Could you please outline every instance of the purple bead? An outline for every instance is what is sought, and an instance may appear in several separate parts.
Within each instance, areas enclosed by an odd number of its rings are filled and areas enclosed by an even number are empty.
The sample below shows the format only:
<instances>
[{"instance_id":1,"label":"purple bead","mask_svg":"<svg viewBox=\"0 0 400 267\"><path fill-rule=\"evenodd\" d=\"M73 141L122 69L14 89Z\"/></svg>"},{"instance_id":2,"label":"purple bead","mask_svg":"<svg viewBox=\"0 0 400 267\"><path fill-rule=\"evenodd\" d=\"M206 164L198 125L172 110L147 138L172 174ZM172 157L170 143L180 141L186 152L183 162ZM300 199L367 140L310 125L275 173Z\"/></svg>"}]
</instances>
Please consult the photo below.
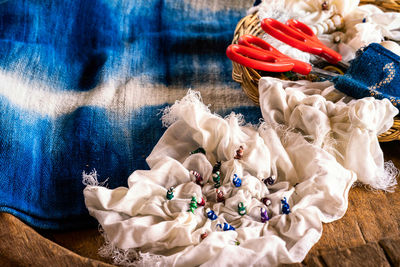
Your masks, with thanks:
<instances>
[{"instance_id":1,"label":"purple bead","mask_svg":"<svg viewBox=\"0 0 400 267\"><path fill-rule=\"evenodd\" d=\"M275 181L275 179L271 176L265 179L263 179L264 184L267 186L269 185L273 185Z\"/></svg>"},{"instance_id":2,"label":"purple bead","mask_svg":"<svg viewBox=\"0 0 400 267\"><path fill-rule=\"evenodd\" d=\"M266 209L261 208L260 210L261 222L264 223L268 221L269 219L269 217Z\"/></svg>"}]
</instances>

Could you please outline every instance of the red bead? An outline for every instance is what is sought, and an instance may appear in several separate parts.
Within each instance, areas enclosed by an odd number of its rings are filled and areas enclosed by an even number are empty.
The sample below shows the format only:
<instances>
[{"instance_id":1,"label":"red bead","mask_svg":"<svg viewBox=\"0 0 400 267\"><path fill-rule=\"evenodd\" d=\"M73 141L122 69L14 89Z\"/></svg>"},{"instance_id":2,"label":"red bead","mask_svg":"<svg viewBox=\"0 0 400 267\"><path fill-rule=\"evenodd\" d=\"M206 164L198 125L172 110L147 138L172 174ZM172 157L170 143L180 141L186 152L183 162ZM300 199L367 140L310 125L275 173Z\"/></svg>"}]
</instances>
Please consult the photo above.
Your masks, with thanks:
<instances>
[{"instance_id":1,"label":"red bead","mask_svg":"<svg viewBox=\"0 0 400 267\"><path fill-rule=\"evenodd\" d=\"M224 202L225 200L225 199L224 195L222 191L218 189L216 189L217 197L217 202Z\"/></svg>"},{"instance_id":2,"label":"red bead","mask_svg":"<svg viewBox=\"0 0 400 267\"><path fill-rule=\"evenodd\" d=\"M238 159L238 160L242 159L243 155L243 150L244 150L243 146L240 146L238 150L236 150L236 156L235 154L234 159Z\"/></svg>"},{"instance_id":3,"label":"red bead","mask_svg":"<svg viewBox=\"0 0 400 267\"><path fill-rule=\"evenodd\" d=\"M205 206L205 202L204 198L201 198L201 201L197 203L199 206Z\"/></svg>"},{"instance_id":4,"label":"red bead","mask_svg":"<svg viewBox=\"0 0 400 267\"><path fill-rule=\"evenodd\" d=\"M324 1L321 6L322 10L328 10L329 9L328 4L326 1Z\"/></svg>"},{"instance_id":5,"label":"red bead","mask_svg":"<svg viewBox=\"0 0 400 267\"><path fill-rule=\"evenodd\" d=\"M201 234L201 238L202 240L206 238L208 235L206 231L205 233Z\"/></svg>"},{"instance_id":6,"label":"red bead","mask_svg":"<svg viewBox=\"0 0 400 267\"><path fill-rule=\"evenodd\" d=\"M260 200L262 201L264 205L268 206L271 205L271 200L269 198L265 197Z\"/></svg>"}]
</instances>

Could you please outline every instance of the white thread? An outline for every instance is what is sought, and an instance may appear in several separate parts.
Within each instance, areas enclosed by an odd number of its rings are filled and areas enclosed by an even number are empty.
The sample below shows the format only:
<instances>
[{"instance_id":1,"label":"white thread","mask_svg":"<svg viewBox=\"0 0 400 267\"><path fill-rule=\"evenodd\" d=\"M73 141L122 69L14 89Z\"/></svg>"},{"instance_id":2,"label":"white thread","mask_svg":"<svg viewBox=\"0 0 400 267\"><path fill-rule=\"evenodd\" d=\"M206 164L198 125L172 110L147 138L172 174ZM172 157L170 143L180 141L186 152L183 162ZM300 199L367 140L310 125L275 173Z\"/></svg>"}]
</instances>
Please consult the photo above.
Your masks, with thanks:
<instances>
[{"instance_id":1,"label":"white thread","mask_svg":"<svg viewBox=\"0 0 400 267\"><path fill-rule=\"evenodd\" d=\"M109 178L108 178L102 182L99 182L98 179L98 175L96 169L92 169L94 170L89 173L86 173L84 170L82 173L82 183L87 186L103 186L107 187L106 181L107 182Z\"/></svg>"},{"instance_id":2,"label":"white thread","mask_svg":"<svg viewBox=\"0 0 400 267\"><path fill-rule=\"evenodd\" d=\"M100 234L104 237L104 244L99 248L98 253L101 257L106 258L112 259L113 264L121 266L129 266L142 267L153 266L157 267L165 266L163 256L158 255L154 255L150 253L143 253L138 250L132 248L128 249L122 249L115 246L108 238L100 224L98 228Z\"/></svg>"}]
</instances>

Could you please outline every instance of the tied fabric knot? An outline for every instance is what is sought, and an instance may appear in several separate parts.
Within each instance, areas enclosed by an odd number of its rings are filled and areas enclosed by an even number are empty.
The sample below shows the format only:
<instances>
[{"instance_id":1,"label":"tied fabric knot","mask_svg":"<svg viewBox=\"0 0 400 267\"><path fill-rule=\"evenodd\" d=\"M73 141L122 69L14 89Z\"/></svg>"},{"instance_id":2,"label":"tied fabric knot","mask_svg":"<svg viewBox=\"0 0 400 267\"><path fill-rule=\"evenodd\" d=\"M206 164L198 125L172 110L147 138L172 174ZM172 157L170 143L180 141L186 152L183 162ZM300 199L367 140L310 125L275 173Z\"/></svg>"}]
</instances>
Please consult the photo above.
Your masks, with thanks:
<instances>
[{"instance_id":1,"label":"tied fabric knot","mask_svg":"<svg viewBox=\"0 0 400 267\"><path fill-rule=\"evenodd\" d=\"M345 75L335 77L333 80L336 89L355 98L372 97L379 99L388 99L396 108L400 109L400 57L377 43L373 43L358 52L356 57L352 62L350 67Z\"/></svg>"}]
</instances>

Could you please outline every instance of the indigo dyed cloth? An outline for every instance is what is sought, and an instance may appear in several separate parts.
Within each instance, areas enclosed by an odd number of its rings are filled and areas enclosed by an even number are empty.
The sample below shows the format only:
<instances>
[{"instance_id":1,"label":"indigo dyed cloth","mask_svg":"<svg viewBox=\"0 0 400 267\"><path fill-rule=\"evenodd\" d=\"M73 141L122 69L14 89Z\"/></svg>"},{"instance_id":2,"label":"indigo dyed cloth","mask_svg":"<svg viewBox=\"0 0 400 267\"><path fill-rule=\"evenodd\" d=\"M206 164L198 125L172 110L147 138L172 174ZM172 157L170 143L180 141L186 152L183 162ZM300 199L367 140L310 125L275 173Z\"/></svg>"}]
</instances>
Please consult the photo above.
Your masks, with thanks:
<instances>
[{"instance_id":1,"label":"indigo dyed cloth","mask_svg":"<svg viewBox=\"0 0 400 267\"><path fill-rule=\"evenodd\" d=\"M360 98L372 96L378 99L388 98L393 105L399 109L400 107L400 57L377 43L373 43L358 52L358 56L351 62L351 65L345 75L336 77L332 80L335 84L335 88L355 98Z\"/></svg>"},{"instance_id":2,"label":"indigo dyed cloth","mask_svg":"<svg viewBox=\"0 0 400 267\"><path fill-rule=\"evenodd\" d=\"M82 171L89 172L95 169L102 180L106 179L110 189L126 185L127 178L134 170L148 168L145 159L165 130L160 121L160 110L185 95L189 88L200 90L205 103L211 103L210 109L222 115L229 114L232 110L244 114L246 120L256 122L261 116L257 108L251 103L231 77L232 64L225 56L225 49L230 44L236 24L244 16L253 1L235 0L120 0L34 1L0 1L0 211L12 213L29 224L41 228L62 229L83 227L97 224L87 213L83 197Z\"/></svg>"}]
</instances>

